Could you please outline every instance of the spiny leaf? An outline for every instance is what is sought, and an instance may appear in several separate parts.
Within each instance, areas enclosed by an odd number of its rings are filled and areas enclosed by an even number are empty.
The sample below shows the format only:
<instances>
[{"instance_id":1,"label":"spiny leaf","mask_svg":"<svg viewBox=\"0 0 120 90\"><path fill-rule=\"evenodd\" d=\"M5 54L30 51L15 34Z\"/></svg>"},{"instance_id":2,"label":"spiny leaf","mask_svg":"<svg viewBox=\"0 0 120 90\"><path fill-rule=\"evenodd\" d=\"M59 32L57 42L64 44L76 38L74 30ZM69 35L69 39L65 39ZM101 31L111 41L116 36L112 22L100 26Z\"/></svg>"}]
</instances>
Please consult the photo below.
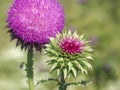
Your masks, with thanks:
<instances>
[{"instance_id":1,"label":"spiny leaf","mask_svg":"<svg viewBox=\"0 0 120 90\"><path fill-rule=\"evenodd\" d=\"M52 46L49 44L44 45L45 47L50 48Z\"/></svg>"},{"instance_id":2,"label":"spiny leaf","mask_svg":"<svg viewBox=\"0 0 120 90\"><path fill-rule=\"evenodd\" d=\"M36 84L36 86L40 84L40 83L44 83L50 81L60 82L59 81L59 80L55 78L50 78L43 80L39 80Z\"/></svg>"},{"instance_id":3,"label":"spiny leaf","mask_svg":"<svg viewBox=\"0 0 120 90\"><path fill-rule=\"evenodd\" d=\"M78 76L77 75L77 72L75 68L73 66L71 70L73 73L74 77Z\"/></svg>"},{"instance_id":4,"label":"spiny leaf","mask_svg":"<svg viewBox=\"0 0 120 90\"><path fill-rule=\"evenodd\" d=\"M85 86L89 84L91 82L87 80L83 80L77 83L81 85L81 86Z\"/></svg>"},{"instance_id":5,"label":"spiny leaf","mask_svg":"<svg viewBox=\"0 0 120 90\"><path fill-rule=\"evenodd\" d=\"M59 63L64 61L64 59L62 58L58 58L57 62Z\"/></svg>"},{"instance_id":6,"label":"spiny leaf","mask_svg":"<svg viewBox=\"0 0 120 90\"><path fill-rule=\"evenodd\" d=\"M81 71L83 74L84 72L84 68L83 67L79 62L75 61L74 62L78 67Z\"/></svg>"},{"instance_id":7,"label":"spiny leaf","mask_svg":"<svg viewBox=\"0 0 120 90\"><path fill-rule=\"evenodd\" d=\"M73 85L84 86L88 85L90 82L91 81L85 80L81 80L80 82L76 82L68 83L67 86Z\"/></svg>"},{"instance_id":8,"label":"spiny leaf","mask_svg":"<svg viewBox=\"0 0 120 90\"><path fill-rule=\"evenodd\" d=\"M47 63L48 65L53 64L57 62L56 59L54 59L47 61Z\"/></svg>"},{"instance_id":9,"label":"spiny leaf","mask_svg":"<svg viewBox=\"0 0 120 90\"><path fill-rule=\"evenodd\" d=\"M90 46L86 46L85 48L84 46L85 51L90 52L94 51L93 50Z\"/></svg>"},{"instance_id":10,"label":"spiny leaf","mask_svg":"<svg viewBox=\"0 0 120 90\"><path fill-rule=\"evenodd\" d=\"M82 40L84 36L84 35L83 33L80 37L80 40Z\"/></svg>"},{"instance_id":11,"label":"spiny leaf","mask_svg":"<svg viewBox=\"0 0 120 90\"><path fill-rule=\"evenodd\" d=\"M58 65L56 62L52 67L50 71L51 73L58 68L57 64Z\"/></svg>"},{"instance_id":12,"label":"spiny leaf","mask_svg":"<svg viewBox=\"0 0 120 90\"><path fill-rule=\"evenodd\" d=\"M81 60L82 63L84 63L84 65L88 67L88 68L92 70L92 68L91 64L88 63L88 62Z\"/></svg>"},{"instance_id":13,"label":"spiny leaf","mask_svg":"<svg viewBox=\"0 0 120 90\"><path fill-rule=\"evenodd\" d=\"M68 66L70 72L71 70L73 66L74 65L70 62L69 61Z\"/></svg>"},{"instance_id":14,"label":"spiny leaf","mask_svg":"<svg viewBox=\"0 0 120 90\"><path fill-rule=\"evenodd\" d=\"M79 37L77 34L75 30L73 34L76 38L80 38Z\"/></svg>"},{"instance_id":15,"label":"spiny leaf","mask_svg":"<svg viewBox=\"0 0 120 90\"><path fill-rule=\"evenodd\" d=\"M58 53L54 51L48 49L47 51L46 49L46 54L51 57L56 56L58 56Z\"/></svg>"},{"instance_id":16,"label":"spiny leaf","mask_svg":"<svg viewBox=\"0 0 120 90\"><path fill-rule=\"evenodd\" d=\"M50 54L54 55L58 55L58 52L55 50L50 49L46 49L47 53Z\"/></svg>"},{"instance_id":17,"label":"spiny leaf","mask_svg":"<svg viewBox=\"0 0 120 90\"><path fill-rule=\"evenodd\" d=\"M63 70L64 76L65 79L67 76L67 70L66 68Z\"/></svg>"},{"instance_id":18,"label":"spiny leaf","mask_svg":"<svg viewBox=\"0 0 120 90\"><path fill-rule=\"evenodd\" d=\"M57 69L57 74L59 77L60 73L60 69Z\"/></svg>"},{"instance_id":19,"label":"spiny leaf","mask_svg":"<svg viewBox=\"0 0 120 90\"><path fill-rule=\"evenodd\" d=\"M83 69L83 73L88 74L87 70L85 69Z\"/></svg>"},{"instance_id":20,"label":"spiny leaf","mask_svg":"<svg viewBox=\"0 0 120 90\"><path fill-rule=\"evenodd\" d=\"M92 56L86 56L85 58L90 60L94 60Z\"/></svg>"}]
</instances>

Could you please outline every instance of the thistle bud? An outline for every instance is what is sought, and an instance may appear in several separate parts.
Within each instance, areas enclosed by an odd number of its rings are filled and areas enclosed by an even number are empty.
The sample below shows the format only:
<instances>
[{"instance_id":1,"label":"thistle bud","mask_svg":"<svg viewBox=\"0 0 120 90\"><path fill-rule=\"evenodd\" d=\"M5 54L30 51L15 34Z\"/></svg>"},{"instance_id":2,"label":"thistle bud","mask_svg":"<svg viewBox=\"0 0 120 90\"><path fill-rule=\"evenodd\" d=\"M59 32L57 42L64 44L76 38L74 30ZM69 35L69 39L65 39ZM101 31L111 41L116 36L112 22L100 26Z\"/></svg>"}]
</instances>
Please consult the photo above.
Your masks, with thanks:
<instances>
[{"instance_id":1,"label":"thistle bud","mask_svg":"<svg viewBox=\"0 0 120 90\"><path fill-rule=\"evenodd\" d=\"M45 53L50 57L50 61L49 59L48 64L52 65L51 72L55 71L56 70L58 71L58 75L60 75L61 72L63 72L65 77L64 78L68 77L69 75L73 75L75 78L80 70L81 73L86 73L87 75L88 69L92 69L92 65L90 64L90 61L94 60L93 59L93 55L90 53L93 51L89 45L88 40L87 42L84 38L84 35L79 36L76 32L72 33L72 31L63 31L62 34L58 33L56 38L50 38L50 43L46 45Z\"/></svg>"}]
</instances>

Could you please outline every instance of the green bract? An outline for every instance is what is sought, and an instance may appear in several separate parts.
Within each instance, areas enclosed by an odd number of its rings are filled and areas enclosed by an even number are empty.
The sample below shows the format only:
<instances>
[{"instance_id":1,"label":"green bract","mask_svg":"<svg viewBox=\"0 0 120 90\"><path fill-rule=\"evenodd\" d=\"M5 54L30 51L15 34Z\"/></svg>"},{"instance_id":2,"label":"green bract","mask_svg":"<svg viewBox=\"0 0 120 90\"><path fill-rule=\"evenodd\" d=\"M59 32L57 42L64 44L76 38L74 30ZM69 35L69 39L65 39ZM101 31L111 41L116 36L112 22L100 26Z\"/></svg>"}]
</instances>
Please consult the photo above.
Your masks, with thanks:
<instances>
[{"instance_id":1,"label":"green bract","mask_svg":"<svg viewBox=\"0 0 120 90\"><path fill-rule=\"evenodd\" d=\"M46 63L48 63L48 65L52 65L51 72L56 71L57 71L58 76L59 75L62 73L64 73L64 78L66 78L72 75L75 77L76 77L79 71L82 73L88 74L86 73L88 73L88 69L92 70L92 67L90 63L93 59L93 55L90 53L93 51L89 45L88 46L88 41L84 40L83 37L85 35L79 35L75 32L72 33L71 31L65 30L61 33L58 33L56 37L57 38L50 38L50 43L46 45L45 53L49 56L50 60ZM77 39L84 45L83 50L82 52L78 52L73 54L65 52L65 50L64 52L60 46L61 40L66 39L64 38L69 38L67 37Z\"/></svg>"}]
</instances>

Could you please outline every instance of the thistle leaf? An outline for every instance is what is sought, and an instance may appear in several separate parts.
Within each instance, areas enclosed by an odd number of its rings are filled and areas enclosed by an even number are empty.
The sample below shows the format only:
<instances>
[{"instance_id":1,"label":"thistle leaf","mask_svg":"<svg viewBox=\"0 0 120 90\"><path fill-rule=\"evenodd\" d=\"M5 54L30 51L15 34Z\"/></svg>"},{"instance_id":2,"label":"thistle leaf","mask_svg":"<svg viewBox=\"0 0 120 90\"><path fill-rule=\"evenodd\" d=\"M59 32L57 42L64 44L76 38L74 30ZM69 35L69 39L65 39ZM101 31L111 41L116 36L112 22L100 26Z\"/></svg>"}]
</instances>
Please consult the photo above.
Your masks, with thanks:
<instances>
[{"instance_id":1,"label":"thistle leaf","mask_svg":"<svg viewBox=\"0 0 120 90\"><path fill-rule=\"evenodd\" d=\"M84 73L84 68L83 67L79 62L75 61L73 62L77 65L75 66L79 66L77 67L82 71L80 72Z\"/></svg>"},{"instance_id":2,"label":"thistle leaf","mask_svg":"<svg viewBox=\"0 0 120 90\"><path fill-rule=\"evenodd\" d=\"M60 73L60 69L57 70L57 74L59 77Z\"/></svg>"},{"instance_id":3,"label":"thistle leaf","mask_svg":"<svg viewBox=\"0 0 120 90\"><path fill-rule=\"evenodd\" d=\"M85 58L90 60L94 60L92 56L86 56Z\"/></svg>"},{"instance_id":4,"label":"thistle leaf","mask_svg":"<svg viewBox=\"0 0 120 90\"><path fill-rule=\"evenodd\" d=\"M88 73L86 69L83 69L83 73L85 74L89 74Z\"/></svg>"},{"instance_id":5,"label":"thistle leaf","mask_svg":"<svg viewBox=\"0 0 120 90\"><path fill-rule=\"evenodd\" d=\"M59 67L57 65L59 64L55 63L52 67L50 71L50 73L51 73Z\"/></svg>"},{"instance_id":6,"label":"thistle leaf","mask_svg":"<svg viewBox=\"0 0 120 90\"><path fill-rule=\"evenodd\" d=\"M65 79L67 76L67 70L66 68L63 70L64 76Z\"/></svg>"},{"instance_id":7,"label":"thistle leaf","mask_svg":"<svg viewBox=\"0 0 120 90\"><path fill-rule=\"evenodd\" d=\"M82 60L81 62L90 69L92 70L92 65L86 61L84 61Z\"/></svg>"},{"instance_id":8,"label":"thistle leaf","mask_svg":"<svg viewBox=\"0 0 120 90\"><path fill-rule=\"evenodd\" d=\"M48 65L53 64L57 62L56 59L54 59L47 61L47 63Z\"/></svg>"},{"instance_id":9,"label":"thistle leaf","mask_svg":"<svg viewBox=\"0 0 120 90\"><path fill-rule=\"evenodd\" d=\"M91 81L83 80L79 82L78 81L78 85L83 86L85 86L89 84L90 82Z\"/></svg>"},{"instance_id":10,"label":"thistle leaf","mask_svg":"<svg viewBox=\"0 0 120 90\"><path fill-rule=\"evenodd\" d=\"M70 72L71 70L73 66L74 65L70 62L69 61L68 66Z\"/></svg>"},{"instance_id":11,"label":"thistle leaf","mask_svg":"<svg viewBox=\"0 0 120 90\"><path fill-rule=\"evenodd\" d=\"M80 37L80 40L82 40L84 36L84 35L83 33Z\"/></svg>"},{"instance_id":12,"label":"thistle leaf","mask_svg":"<svg viewBox=\"0 0 120 90\"><path fill-rule=\"evenodd\" d=\"M73 66L72 69L71 69L73 73L73 75L76 79L77 73L77 72L75 68Z\"/></svg>"},{"instance_id":13,"label":"thistle leaf","mask_svg":"<svg viewBox=\"0 0 120 90\"><path fill-rule=\"evenodd\" d=\"M88 52L92 52L94 50L90 48L92 47L88 46L83 48Z\"/></svg>"}]
</instances>

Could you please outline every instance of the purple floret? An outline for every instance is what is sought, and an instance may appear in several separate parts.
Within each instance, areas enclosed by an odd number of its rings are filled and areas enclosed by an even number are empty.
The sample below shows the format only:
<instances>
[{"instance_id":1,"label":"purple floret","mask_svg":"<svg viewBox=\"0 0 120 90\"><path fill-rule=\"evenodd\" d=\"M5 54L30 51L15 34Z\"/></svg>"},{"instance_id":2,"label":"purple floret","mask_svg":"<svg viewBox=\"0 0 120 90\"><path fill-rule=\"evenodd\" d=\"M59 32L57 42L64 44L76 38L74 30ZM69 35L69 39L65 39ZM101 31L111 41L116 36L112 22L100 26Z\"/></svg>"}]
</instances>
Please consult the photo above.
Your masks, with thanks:
<instances>
[{"instance_id":1,"label":"purple floret","mask_svg":"<svg viewBox=\"0 0 120 90\"><path fill-rule=\"evenodd\" d=\"M12 32L15 38L21 39L22 42L32 44L43 45L49 43L49 37L55 37L57 32L61 32L64 27L64 11L62 7L58 1L56 0L15 0L13 4L8 13L8 19L7 17L8 27L12 30L9 32Z\"/></svg>"}]
</instances>

